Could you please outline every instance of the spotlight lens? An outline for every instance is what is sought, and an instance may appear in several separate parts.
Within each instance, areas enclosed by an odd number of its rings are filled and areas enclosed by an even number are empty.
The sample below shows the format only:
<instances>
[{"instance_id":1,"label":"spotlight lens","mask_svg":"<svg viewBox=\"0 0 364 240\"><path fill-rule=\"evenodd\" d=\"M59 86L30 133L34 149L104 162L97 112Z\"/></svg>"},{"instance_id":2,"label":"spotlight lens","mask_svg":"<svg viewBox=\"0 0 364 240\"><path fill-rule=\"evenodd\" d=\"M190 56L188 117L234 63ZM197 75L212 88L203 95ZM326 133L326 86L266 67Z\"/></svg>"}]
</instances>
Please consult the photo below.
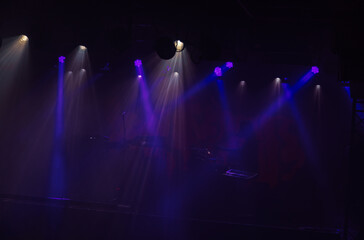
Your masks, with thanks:
<instances>
[{"instance_id":1,"label":"spotlight lens","mask_svg":"<svg viewBox=\"0 0 364 240\"><path fill-rule=\"evenodd\" d=\"M316 74L319 73L319 68L317 66L313 66L311 69L312 73Z\"/></svg>"},{"instance_id":2,"label":"spotlight lens","mask_svg":"<svg viewBox=\"0 0 364 240\"><path fill-rule=\"evenodd\" d=\"M64 63L65 58L66 59L64 56L60 56L59 58L59 62L62 63Z\"/></svg>"},{"instance_id":3,"label":"spotlight lens","mask_svg":"<svg viewBox=\"0 0 364 240\"><path fill-rule=\"evenodd\" d=\"M82 50L86 50L88 48L84 47L86 46L80 45L80 49Z\"/></svg>"},{"instance_id":4,"label":"spotlight lens","mask_svg":"<svg viewBox=\"0 0 364 240\"><path fill-rule=\"evenodd\" d=\"M217 77L222 76L222 72L220 67L216 67L214 71L216 76L219 76Z\"/></svg>"},{"instance_id":5,"label":"spotlight lens","mask_svg":"<svg viewBox=\"0 0 364 240\"><path fill-rule=\"evenodd\" d=\"M233 63L231 62L226 62L226 67L228 68L232 68L233 67Z\"/></svg>"},{"instance_id":6,"label":"spotlight lens","mask_svg":"<svg viewBox=\"0 0 364 240\"><path fill-rule=\"evenodd\" d=\"M280 82L281 80L281 79L277 77L278 78L275 78L276 83L277 82Z\"/></svg>"},{"instance_id":7,"label":"spotlight lens","mask_svg":"<svg viewBox=\"0 0 364 240\"><path fill-rule=\"evenodd\" d=\"M141 78L143 76L139 75L138 74L138 78Z\"/></svg>"},{"instance_id":8,"label":"spotlight lens","mask_svg":"<svg viewBox=\"0 0 364 240\"><path fill-rule=\"evenodd\" d=\"M174 44L177 52L181 52L184 48L184 43L179 40L175 40L177 41L174 41Z\"/></svg>"},{"instance_id":9,"label":"spotlight lens","mask_svg":"<svg viewBox=\"0 0 364 240\"><path fill-rule=\"evenodd\" d=\"M134 63L136 67L140 67L142 65L142 61L138 59L137 60L136 59Z\"/></svg>"},{"instance_id":10,"label":"spotlight lens","mask_svg":"<svg viewBox=\"0 0 364 240\"><path fill-rule=\"evenodd\" d=\"M21 35L20 40L18 41L23 42L24 42L28 41L28 37L25 35Z\"/></svg>"}]
</instances>

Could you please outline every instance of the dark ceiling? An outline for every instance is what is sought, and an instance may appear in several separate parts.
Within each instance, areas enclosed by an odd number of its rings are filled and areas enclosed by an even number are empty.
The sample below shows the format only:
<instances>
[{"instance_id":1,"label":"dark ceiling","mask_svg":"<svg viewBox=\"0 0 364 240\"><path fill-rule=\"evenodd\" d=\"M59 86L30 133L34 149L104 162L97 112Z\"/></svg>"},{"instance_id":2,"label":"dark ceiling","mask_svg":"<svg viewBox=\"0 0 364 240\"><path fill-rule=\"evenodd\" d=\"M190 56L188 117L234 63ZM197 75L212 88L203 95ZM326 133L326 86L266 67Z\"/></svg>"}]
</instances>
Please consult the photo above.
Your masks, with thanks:
<instances>
[{"instance_id":1,"label":"dark ceiling","mask_svg":"<svg viewBox=\"0 0 364 240\"><path fill-rule=\"evenodd\" d=\"M169 1L165 0L149 1L144 0L124 1L50 1L43 0L33 1L15 0L4 4L0 10L0 34L4 38L21 34L28 35L32 43L32 49L41 53L48 58L53 58L57 55L67 53L80 43L86 45L103 64L132 46L139 48L146 45L151 46L156 39L163 35L183 39L190 45L191 49L207 60L219 60L232 59L236 61L244 60L242 56L248 56L247 52L257 51L284 54L294 54L311 60L302 59L302 62L312 61L323 47L328 47L335 52L342 48L349 48L349 52L361 46L362 29L360 23L362 8L360 1L327 0L321 1L305 0L294 1L282 0L275 1L263 0L228 0L216 2L208 1ZM212 47L218 53L211 53ZM352 42L357 42L357 44L347 44Z\"/></svg>"}]
</instances>

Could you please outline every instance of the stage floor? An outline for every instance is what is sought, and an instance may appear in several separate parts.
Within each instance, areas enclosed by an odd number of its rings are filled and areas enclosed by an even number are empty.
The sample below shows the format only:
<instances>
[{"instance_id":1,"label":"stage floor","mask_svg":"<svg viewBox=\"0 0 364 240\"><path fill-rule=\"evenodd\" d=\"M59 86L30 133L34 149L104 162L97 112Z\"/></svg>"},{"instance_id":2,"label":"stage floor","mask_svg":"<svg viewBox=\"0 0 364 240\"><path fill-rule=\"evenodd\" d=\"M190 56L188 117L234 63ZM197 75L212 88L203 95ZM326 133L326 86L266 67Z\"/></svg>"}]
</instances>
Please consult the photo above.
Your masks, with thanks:
<instances>
[{"instance_id":1,"label":"stage floor","mask_svg":"<svg viewBox=\"0 0 364 240\"><path fill-rule=\"evenodd\" d=\"M308 239L312 240L319 239L340 239L340 229L318 229L307 226L296 227L288 226L259 224L257 219L251 216L243 216L239 219L230 219L221 217L202 216L197 214L180 218L176 218L166 215L154 214L146 212L141 209L138 210L130 206L117 203L109 203L74 201L70 199L48 198L43 198L9 195L0 195L0 217L1 239L224 239L233 238L256 239Z\"/></svg>"}]
</instances>

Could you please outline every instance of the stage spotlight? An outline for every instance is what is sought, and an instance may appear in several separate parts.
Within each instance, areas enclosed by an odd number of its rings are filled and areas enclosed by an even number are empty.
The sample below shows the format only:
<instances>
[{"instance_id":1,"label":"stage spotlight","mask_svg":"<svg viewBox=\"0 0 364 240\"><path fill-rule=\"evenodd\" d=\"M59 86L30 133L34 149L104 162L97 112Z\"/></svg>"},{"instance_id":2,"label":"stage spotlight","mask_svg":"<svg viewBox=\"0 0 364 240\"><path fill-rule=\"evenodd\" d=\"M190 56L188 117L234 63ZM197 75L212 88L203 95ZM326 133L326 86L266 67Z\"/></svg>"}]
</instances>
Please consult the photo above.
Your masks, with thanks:
<instances>
[{"instance_id":1,"label":"stage spotlight","mask_svg":"<svg viewBox=\"0 0 364 240\"><path fill-rule=\"evenodd\" d=\"M319 73L319 68L316 66L312 66L311 71L311 72L315 74Z\"/></svg>"},{"instance_id":2,"label":"stage spotlight","mask_svg":"<svg viewBox=\"0 0 364 240\"><path fill-rule=\"evenodd\" d=\"M278 77L274 79L276 80L275 81L278 83L282 80Z\"/></svg>"},{"instance_id":3,"label":"stage spotlight","mask_svg":"<svg viewBox=\"0 0 364 240\"><path fill-rule=\"evenodd\" d=\"M214 71L214 72L216 76L221 77L222 76L222 72L220 67L216 67Z\"/></svg>"},{"instance_id":4,"label":"stage spotlight","mask_svg":"<svg viewBox=\"0 0 364 240\"><path fill-rule=\"evenodd\" d=\"M142 75L138 75L138 78L142 78Z\"/></svg>"},{"instance_id":5,"label":"stage spotlight","mask_svg":"<svg viewBox=\"0 0 364 240\"><path fill-rule=\"evenodd\" d=\"M230 69L231 68L233 67L233 63L231 62L226 62L226 67Z\"/></svg>"},{"instance_id":6,"label":"stage spotlight","mask_svg":"<svg viewBox=\"0 0 364 240\"><path fill-rule=\"evenodd\" d=\"M62 63L64 63L65 58L66 59L64 56L60 56L59 58L59 62Z\"/></svg>"},{"instance_id":7,"label":"stage spotlight","mask_svg":"<svg viewBox=\"0 0 364 240\"><path fill-rule=\"evenodd\" d=\"M178 40L174 41L174 44L177 52L179 52L183 51L184 47L184 43L182 41Z\"/></svg>"},{"instance_id":8,"label":"stage spotlight","mask_svg":"<svg viewBox=\"0 0 364 240\"><path fill-rule=\"evenodd\" d=\"M173 75L173 79L178 80L179 76L179 73L178 72L174 72Z\"/></svg>"},{"instance_id":9,"label":"stage spotlight","mask_svg":"<svg viewBox=\"0 0 364 240\"><path fill-rule=\"evenodd\" d=\"M175 55L176 49L174 42L171 38L167 37L163 37L158 39L157 40L154 47L156 52L160 58L166 60L170 59Z\"/></svg>"},{"instance_id":10,"label":"stage spotlight","mask_svg":"<svg viewBox=\"0 0 364 240\"><path fill-rule=\"evenodd\" d=\"M317 91L318 90L320 89L320 85L318 83L316 86Z\"/></svg>"},{"instance_id":11,"label":"stage spotlight","mask_svg":"<svg viewBox=\"0 0 364 240\"><path fill-rule=\"evenodd\" d=\"M142 63L142 61L138 59L134 61L134 65L137 67L141 67Z\"/></svg>"},{"instance_id":12,"label":"stage spotlight","mask_svg":"<svg viewBox=\"0 0 364 240\"><path fill-rule=\"evenodd\" d=\"M240 86L244 86L245 85L245 81L240 81Z\"/></svg>"},{"instance_id":13,"label":"stage spotlight","mask_svg":"<svg viewBox=\"0 0 364 240\"><path fill-rule=\"evenodd\" d=\"M19 41L23 43L28 41L29 40L27 36L25 35L21 35L19 39Z\"/></svg>"},{"instance_id":14,"label":"stage spotlight","mask_svg":"<svg viewBox=\"0 0 364 240\"><path fill-rule=\"evenodd\" d=\"M87 48L85 46L81 45L79 46L81 50L86 50Z\"/></svg>"}]
</instances>

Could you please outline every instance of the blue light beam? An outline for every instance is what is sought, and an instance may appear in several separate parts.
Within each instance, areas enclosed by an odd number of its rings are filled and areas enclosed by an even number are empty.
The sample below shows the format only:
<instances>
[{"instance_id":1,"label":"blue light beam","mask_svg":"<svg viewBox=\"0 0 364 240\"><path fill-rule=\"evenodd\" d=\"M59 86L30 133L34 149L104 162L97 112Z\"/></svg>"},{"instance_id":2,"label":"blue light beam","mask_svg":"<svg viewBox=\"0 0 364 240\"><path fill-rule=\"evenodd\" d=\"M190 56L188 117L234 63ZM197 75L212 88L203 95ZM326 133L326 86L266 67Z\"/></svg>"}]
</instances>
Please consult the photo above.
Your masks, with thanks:
<instances>
[{"instance_id":1,"label":"blue light beam","mask_svg":"<svg viewBox=\"0 0 364 240\"><path fill-rule=\"evenodd\" d=\"M50 188L50 192L51 196L56 197L63 197L65 188L64 171L64 162L63 143L64 121L63 123L64 110L63 106L64 100L64 65L65 57L61 56L59 59L58 75L57 90L57 101L55 117L55 128L54 145L52 161L51 175Z\"/></svg>"}]
</instances>

